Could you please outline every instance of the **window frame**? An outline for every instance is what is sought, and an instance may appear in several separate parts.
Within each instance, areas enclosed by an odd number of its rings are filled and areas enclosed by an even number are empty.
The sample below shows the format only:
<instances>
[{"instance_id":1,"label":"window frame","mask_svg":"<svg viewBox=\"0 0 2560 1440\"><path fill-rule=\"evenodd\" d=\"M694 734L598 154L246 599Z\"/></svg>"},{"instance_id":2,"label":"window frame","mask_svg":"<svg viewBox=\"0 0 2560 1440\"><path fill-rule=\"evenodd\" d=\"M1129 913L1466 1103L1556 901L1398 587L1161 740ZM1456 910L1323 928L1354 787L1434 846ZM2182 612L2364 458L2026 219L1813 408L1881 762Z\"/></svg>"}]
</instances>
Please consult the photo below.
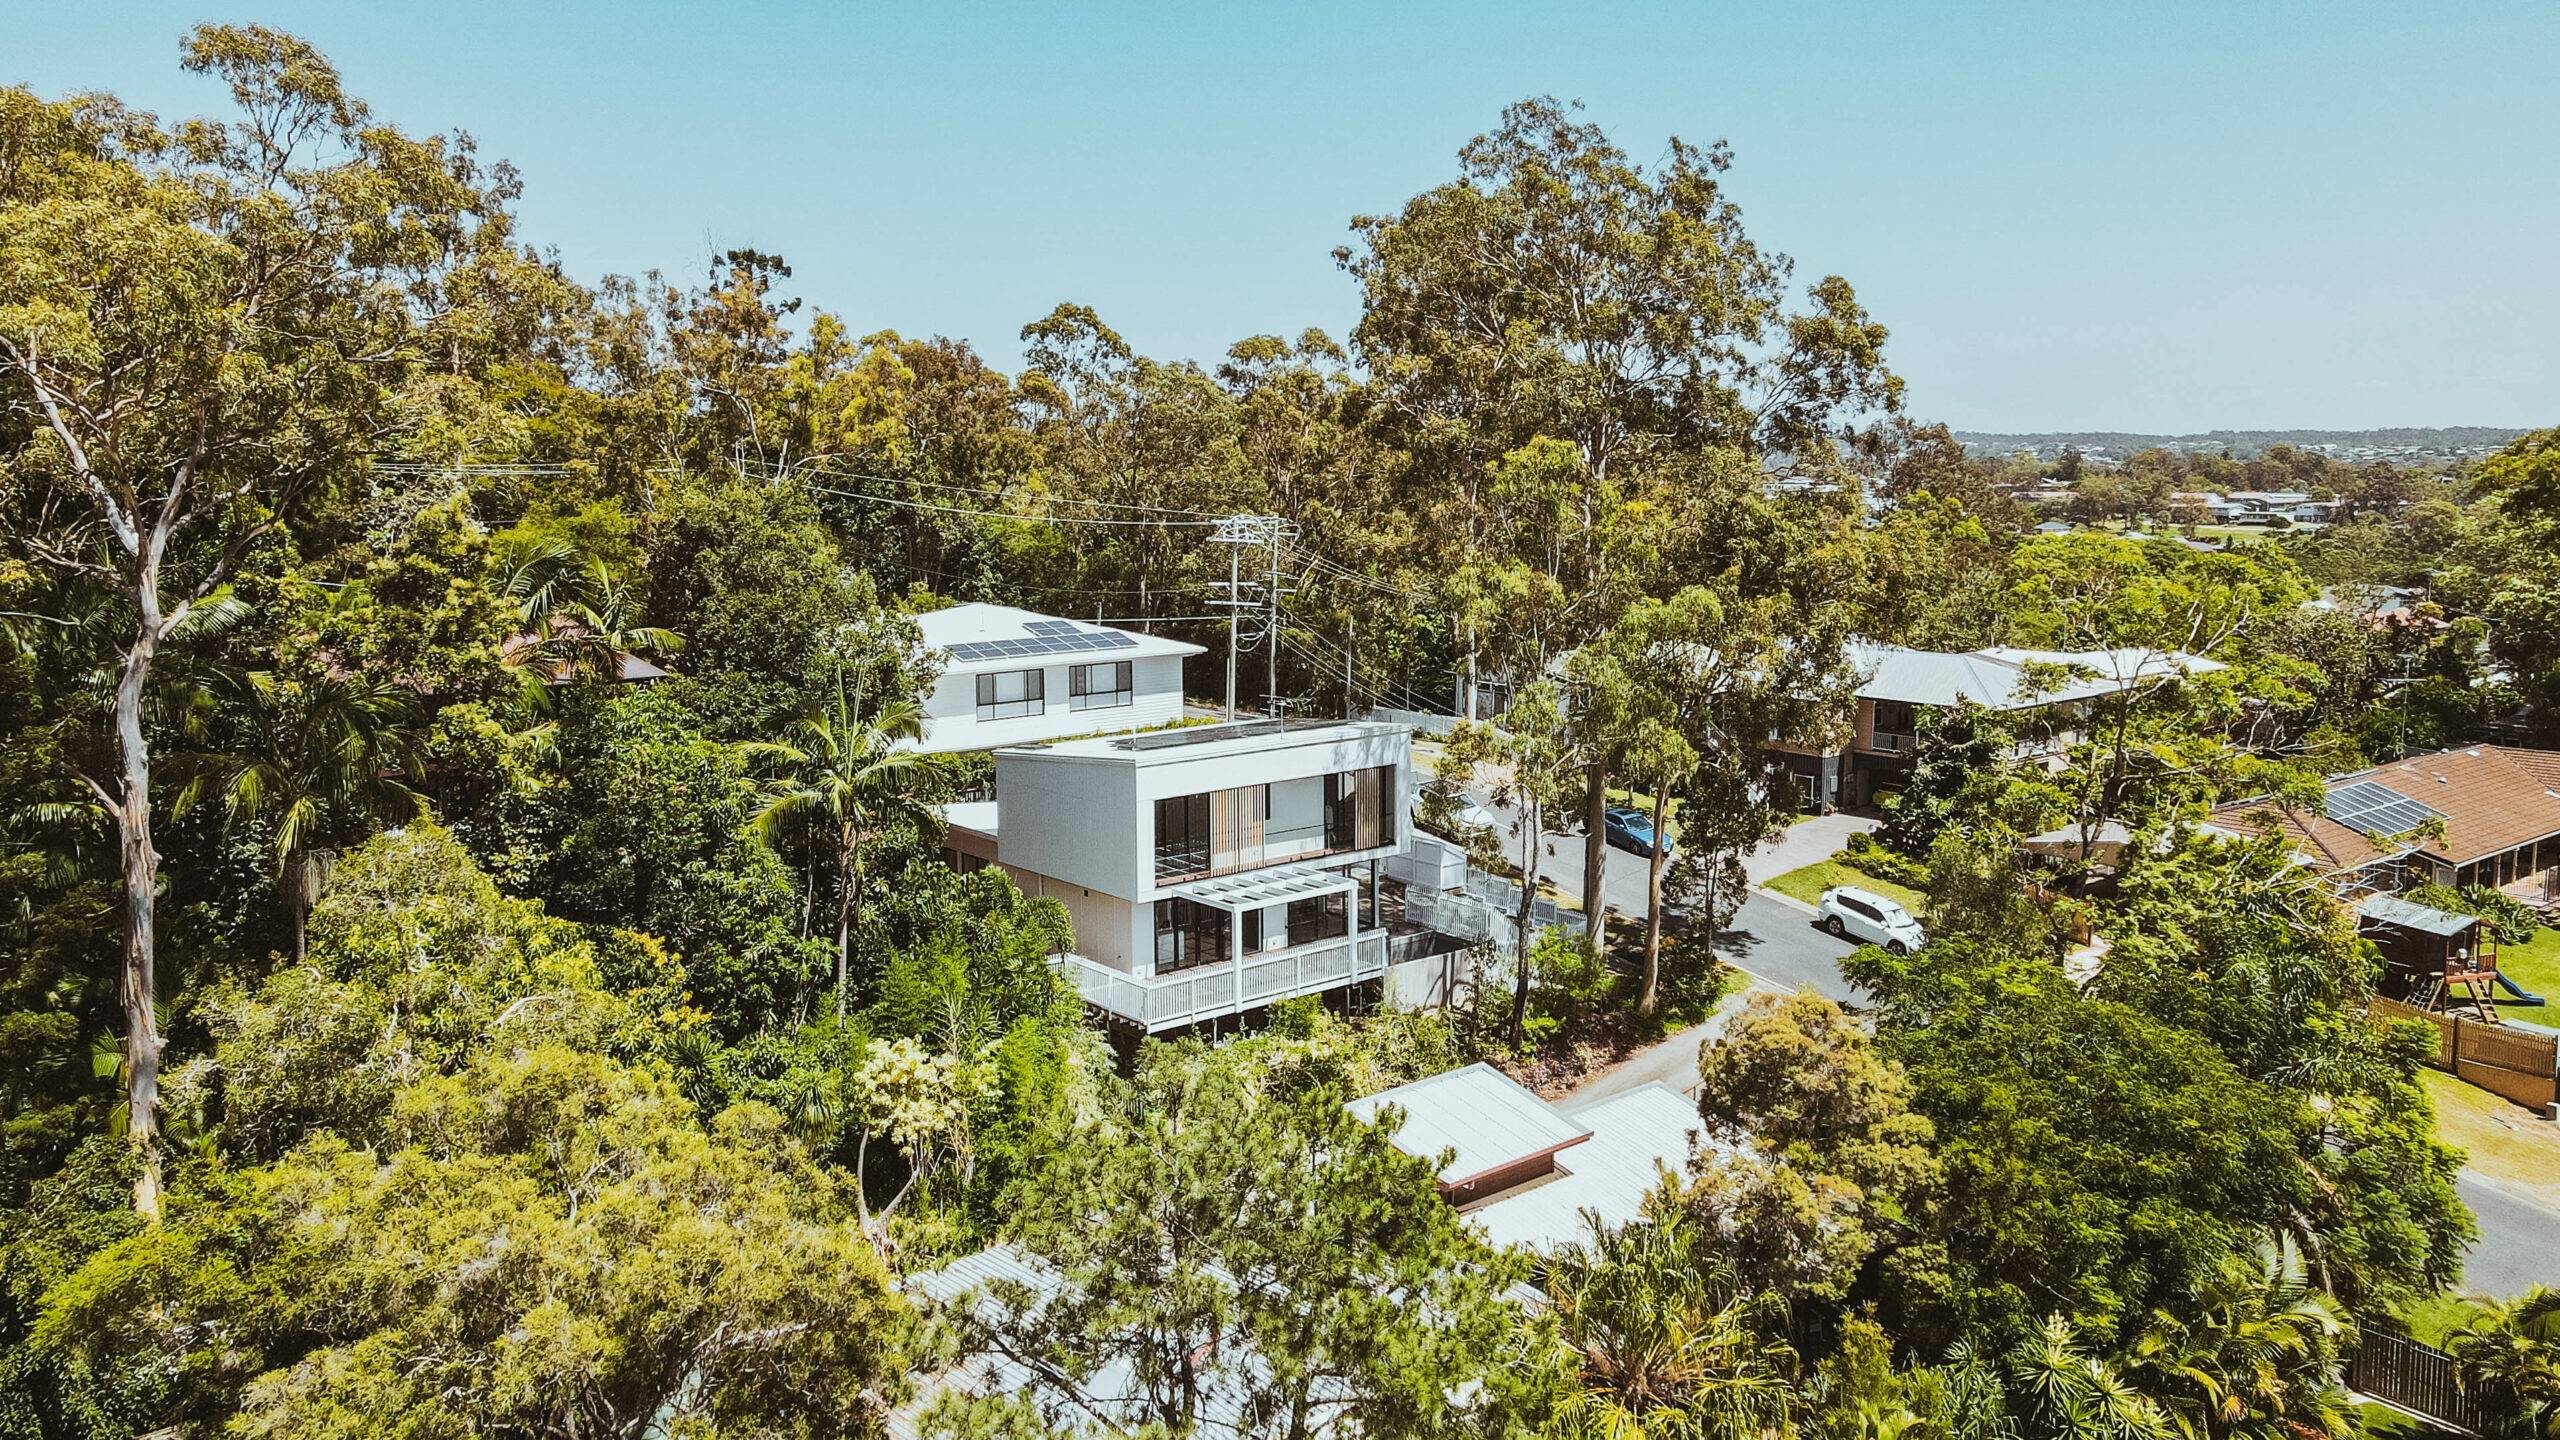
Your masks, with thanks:
<instances>
[{"instance_id":1,"label":"window frame","mask_svg":"<svg viewBox=\"0 0 2560 1440\"><path fill-rule=\"evenodd\" d=\"M987 722L1045 714L1045 667L1031 667L1027 669L983 672L974 677L975 716L978 721ZM1022 682L1020 695L1009 700L1000 694L1003 681L1017 678Z\"/></svg>"},{"instance_id":2,"label":"window frame","mask_svg":"<svg viewBox=\"0 0 2560 1440\"><path fill-rule=\"evenodd\" d=\"M1069 667L1069 697L1071 710L1125 708L1134 704L1134 662L1127 660L1075 663ZM1104 689L1093 689L1094 671L1103 671L1111 687Z\"/></svg>"}]
</instances>

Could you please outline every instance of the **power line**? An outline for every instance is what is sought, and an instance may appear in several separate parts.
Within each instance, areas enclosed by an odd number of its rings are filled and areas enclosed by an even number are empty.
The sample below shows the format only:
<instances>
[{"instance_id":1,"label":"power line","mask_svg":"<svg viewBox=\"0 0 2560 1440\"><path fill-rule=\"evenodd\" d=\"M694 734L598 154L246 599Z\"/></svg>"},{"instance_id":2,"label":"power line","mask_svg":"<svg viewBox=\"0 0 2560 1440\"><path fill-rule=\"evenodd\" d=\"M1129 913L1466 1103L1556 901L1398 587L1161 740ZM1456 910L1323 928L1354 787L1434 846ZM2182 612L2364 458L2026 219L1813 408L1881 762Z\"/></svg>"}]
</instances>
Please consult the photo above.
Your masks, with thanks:
<instances>
[{"instance_id":1,"label":"power line","mask_svg":"<svg viewBox=\"0 0 2560 1440\"><path fill-rule=\"evenodd\" d=\"M839 489L802 480L804 488L849 499L919 511L1032 524L1051 523L1111 527L1212 528L1224 522L1213 520L1146 519L1058 515L1032 516L933 504L900 498Z\"/></svg>"}]
</instances>

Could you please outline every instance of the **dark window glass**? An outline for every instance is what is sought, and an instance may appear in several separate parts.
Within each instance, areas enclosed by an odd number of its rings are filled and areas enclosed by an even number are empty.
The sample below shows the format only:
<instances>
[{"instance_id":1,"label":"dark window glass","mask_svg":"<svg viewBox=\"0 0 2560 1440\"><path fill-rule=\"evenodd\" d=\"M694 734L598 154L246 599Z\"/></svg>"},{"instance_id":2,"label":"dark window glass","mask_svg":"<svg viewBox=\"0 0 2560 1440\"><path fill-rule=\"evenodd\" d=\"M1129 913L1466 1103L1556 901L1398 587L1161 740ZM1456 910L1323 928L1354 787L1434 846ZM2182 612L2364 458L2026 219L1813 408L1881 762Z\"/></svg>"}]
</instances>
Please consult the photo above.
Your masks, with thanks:
<instances>
[{"instance_id":1,"label":"dark window glass","mask_svg":"<svg viewBox=\"0 0 2560 1440\"><path fill-rule=\"evenodd\" d=\"M1228 942L1230 932L1229 917L1225 912L1179 897L1156 901L1154 908L1156 944L1156 971L1160 974L1231 961Z\"/></svg>"},{"instance_id":2,"label":"dark window glass","mask_svg":"<svg viewBox=\"0 0 2560 1440\"><path fill-rule=\"evenodd\" d=\"M1070 667L1070 703L1073 710L1113 708L1131 705L1133 698L1133 663L1126 661L1078 665Z\"/></svg>"},{"instance_id":3,"label":"dark window glass","mask_svg":"<svg viewBox=\"0 0 2560 1440\"><path fill-rule=\"evenodd\" d=\"M1287 908L1287 944L1292 947L1321 940L1338 939L1348 933L1348 896L1346 892L1337 891L1317 897L1291 901Z\"/></svg>"},{"instance_id":4,"label":"dark window glass","mask_svg":"<svg viewBox=\"0 0 2560 1440\"><path fill-rule=\"evenodd\" d=\"M976 716L983 721L1040 714L1044 712L1045 671L1032 669L979 675L976 679Z\"/></svg>"},{"instance_id":5,"label":"dark window glass","mask_svg":"<svg viewBox=\"0 0 2560 1440\"><path fill-rule=\"evenodd\" d=\"M1155 873L1160 882L1206 874L1210 867L1209 794L1162 798L1155 803L1156 824Z\"/></svg>"}]
</instances>

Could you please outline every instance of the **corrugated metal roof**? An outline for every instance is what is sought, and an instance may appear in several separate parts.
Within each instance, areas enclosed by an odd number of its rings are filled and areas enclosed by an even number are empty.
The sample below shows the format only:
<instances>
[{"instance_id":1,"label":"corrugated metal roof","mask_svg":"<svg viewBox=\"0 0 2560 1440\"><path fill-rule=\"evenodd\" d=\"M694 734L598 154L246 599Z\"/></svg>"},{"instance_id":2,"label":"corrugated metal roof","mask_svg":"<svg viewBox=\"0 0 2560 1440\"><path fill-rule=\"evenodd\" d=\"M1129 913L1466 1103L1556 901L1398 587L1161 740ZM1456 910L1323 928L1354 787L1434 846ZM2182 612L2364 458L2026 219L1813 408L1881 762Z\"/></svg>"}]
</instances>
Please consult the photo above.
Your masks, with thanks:
<instances>
[{"instance_id":1,"label":"corrugated metal roof","mask_svg":"<svg viewBox=\"0 0 2560 1440\"><path fill-rule=\"evenodd\" d=\"M2376 895L2363 900L2357 908L2362 919L2403 929L2455 939L2468 932L2479 923L2477 917L2459 915L2390 896Z\"/></svg>"},{"instance_id":2,"label":"corrugated metal roof","mask_svg":"<svg viewBox=\"0 0 2560 1440\"><path fill-rule=\"evenodd\" d=\"M1127 1434L1146 1427L1155 1418L1132 1354L1113 1355L1077 1384L1072 1394L1016 1360L994 1353L972 1353L920 1384L918 1396L889 1417L887 1429L896 1440L914 1440L920 1415L938 1393L955 1389L981 1396L1006 1395L1027 1399L1048 1423L1061 1433ZM1033 1309L1051 1304L1064 1288L1064 1279L1044 1261L1009 1244L1000 1244L907 1279L905 1286L938 1306L971 1303L985 1319L1001 1318L1001 1307L1021 1294L1000 1298L987 1290L990 1285L1022 1286ZM1231 1337L1223 1355L1203 1336L1203 1380L1198 1416L1202 1434L1241 1433L1247 1428L1249 1390L1271 1377L1267 1360ZM1313 1385L1318 1399L1336 1402L1349 1397L1341 1381L1325 1376ZM1316 1421L1317 1434L1332 1433L1332 1416ZM1231 1278L1213 1269L1202 1273L1233 1283Z\"/></svg>"},{"instance_id":3,"label":"corrugated metal roof","mask_svg":"<svg viewBox=\"0 0 2560 1440\"><path fill-rule=\"evenodd\" d=\"M1970 703L1996 710L2022 709L2118 693L2140 682L2180 674L2202 674L2224 667L2207 658L2133 648L2087 651L2063 651L2000 647L1964 652L1938 652L1860 641L1846 648L1851 670L1867 678L1854 693L1860 698L1942 707ZM2061 667L2082 673L2045 687L2031 682L2029 666Z\"/></svg>"},{"instance_id":4,"label":"corrugated metal roof","mask_svg":"<svg viewBox=\"0 0 2560 1440\"><path fill-rule=\"evenodd\" d=\"M1347 1109L1363 1120L1374 1121L1381 1108L1393 1104L1406 1116L1394 1137L1398 1147L1419 1157L1433 1157L1445 1149L1456 1152L1438 1173L1442 1183L1456 1185L1539 1154L1581 1144L1593 1134L1588 1126L1566 1116L1492 1066L1481 1062L1351 1101Z\"/></svg>"},{"instance_id":5,"label":"corrugated metal roof","mask_svg":"<svg viewBox=\"0 0 2560 1440\"><path fill-rule=\"evenodd\" d=\"M1590 1141L1559 1154L1557 1177L1511 1191L1466 1213L1496 1245L1519 1246L1543 1256L1589 1236L1586 1210L1613 1227L1633 1220L1666 1171L1674 1176L1684 1173L1700 1123L1695 1105L1680 1093L1658 1082L1581 1110L1570 1117L1589 1127Z\"/></svg>"}]
</instances>

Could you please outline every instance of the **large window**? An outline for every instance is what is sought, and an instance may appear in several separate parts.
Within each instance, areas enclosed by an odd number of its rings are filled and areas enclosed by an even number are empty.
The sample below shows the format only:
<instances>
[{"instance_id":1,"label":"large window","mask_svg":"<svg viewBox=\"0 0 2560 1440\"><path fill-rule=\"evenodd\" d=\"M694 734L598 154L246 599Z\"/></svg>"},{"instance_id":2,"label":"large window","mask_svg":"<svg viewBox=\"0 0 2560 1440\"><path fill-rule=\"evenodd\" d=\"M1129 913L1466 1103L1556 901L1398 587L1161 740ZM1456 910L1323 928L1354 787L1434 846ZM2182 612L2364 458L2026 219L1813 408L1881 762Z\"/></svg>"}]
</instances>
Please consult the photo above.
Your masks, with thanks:
<instances>
[{"instance_id":1,"label":"large window","mask_svg":"<svg viewBox=\"0 0 2560 1440\"><path fill-rule=\"evenodd\" d=\"M976 679L976 718L983 721L1042 714L1045 709L1044 671L1037 669L979 675Z\"/></svg>"},{"instance_id":2,"label":"large window","mask_svg":"<svg viewBox=\"0 0 2560 1440\"><path fill-rule=\"evenodd\" d=\"M1070 709L1079 710L1126 707L1133 701L1133 663L1128 661L1075 665L1070 670Z\"/></svg>"},{"instance_id":3,"label":"large window","mask_svg":"<svg viewBox=\"0 0 2560 1440\"><path fill-rule=\"evenodd\" d=\"M1155 901L1155 972L1160 975L1205 965L1229 962L1233 958L1229 951L1230 918L1226 912L1180 897Z\"/></svg>"},{"instance_id":4,"label":"large window","mask_svg":"<svg viewBox=\"0 0 2560 1440\"><path fill-rule=\"evenodd\" d=\"M1324 815L1326 849L1336 851L1374 848L1389 843L1392 833L1391 814L1394 783L1393 767L1381 766L1335 774L1326 781Z\"/></svg>"},{"instance_id":5,"label":"large window","mask_svg":"<svg viewBox=\"0 0 2560 1440\"><path fill-rule=\"evenodd\" d=\"M1321 940L1341 938L1349 932L1348 892L1334 891L1317 897L1290 901L1286 909L1287 943L1293 947Z\"/></svg>"},{"instance_id":6,"label":"large window","mask_svg":"<svg viewBox=\"0 0 2560 1440\"><path fill-rule=\"evenodd\" d=\"M1202 875L1209 873L1210 795L1206 793L1160 799L1155 802L1155 873L1159 882Z\"/></svg>"},{"instance_id":7,"label":"large window","mask_svg":"<svg viewBox=\"0 0 2560 1440\"><path fill-rule=\"evenodd\" d=\"M1393 841L1394 767L1371 767L1287 784L1304 784L1321 791L1321 815L1313 795L1304 796L1306 823L1294 827L1274 824L1274 785L1263 784L1156 801L1156 879L1162 883L1257 868L1265 864L1383 846Z\"/></svg>"}]
</instances>

